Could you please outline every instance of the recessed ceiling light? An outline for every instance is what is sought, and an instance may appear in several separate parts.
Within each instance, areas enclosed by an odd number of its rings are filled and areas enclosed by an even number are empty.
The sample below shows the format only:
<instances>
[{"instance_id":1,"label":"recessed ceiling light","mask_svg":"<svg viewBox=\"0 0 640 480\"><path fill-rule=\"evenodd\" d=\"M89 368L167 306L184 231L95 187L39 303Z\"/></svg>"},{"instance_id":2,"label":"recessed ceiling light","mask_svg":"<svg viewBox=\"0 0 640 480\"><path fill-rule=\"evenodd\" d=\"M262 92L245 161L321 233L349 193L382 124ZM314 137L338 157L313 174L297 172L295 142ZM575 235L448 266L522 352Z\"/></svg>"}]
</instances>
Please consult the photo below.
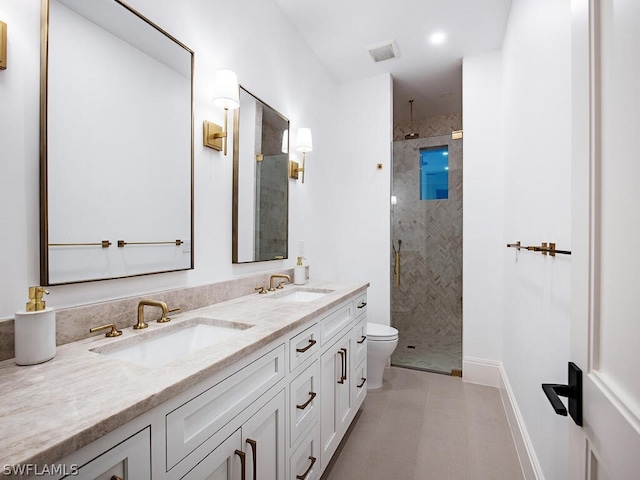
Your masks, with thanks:
<instances>
[{"instance_id":1,"label":"recessed ceiling light","mask_svg":"<svg viewBox=\"0 0 640 480\"><path fill-rule=\"evenodd\" d=\"M430 37L430 42L435 45L438 45L444 43L446 39L447 38L445 33L443 32L435 32L437 33L433 33Z\"/></svg>"}]
</instances>

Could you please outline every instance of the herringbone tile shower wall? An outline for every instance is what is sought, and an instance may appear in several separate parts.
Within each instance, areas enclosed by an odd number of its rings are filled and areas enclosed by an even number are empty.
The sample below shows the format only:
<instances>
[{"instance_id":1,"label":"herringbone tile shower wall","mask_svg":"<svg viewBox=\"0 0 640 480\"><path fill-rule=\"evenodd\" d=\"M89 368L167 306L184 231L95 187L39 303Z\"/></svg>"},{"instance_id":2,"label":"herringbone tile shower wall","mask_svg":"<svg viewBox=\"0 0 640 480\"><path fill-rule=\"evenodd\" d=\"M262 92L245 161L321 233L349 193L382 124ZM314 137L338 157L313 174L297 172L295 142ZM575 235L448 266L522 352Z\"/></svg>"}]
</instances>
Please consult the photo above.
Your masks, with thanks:
<instances>
[{"instance_id":1,"label":"herringbone tile shower wall","mask_svg":"<svg viewBox=\"0 0 640 480\"><path fill-rule=\"evenodd\" d=\"M392 359L392 363L447 372L461 367L462 319L462 140L451 140L451 128L459 129L459 124L453 123L449 126L445 117L445 126L436 125L427 131L448 130L446 135L394 142L393 194L398 198L392 216L392 232L394 245L398 248L398 240L402 240L401 255L401 286L396 286L393 271L394 258L391 254L392 306L392 323L399 331L399 344ZM449 198L445 200L420 200L420 148L448 145L449 151Z\"/></svg>"},{"instance_id":2,"label":"herringbone tile shower wall","mask_svg":"<svg viewBox=\"0 0 640 480\"><path fill-rule=\"evenodd\" d=\"M419 133L420 137L431 137L450 134L452 131L462 129L462 117L459 113L419 119L415 119L413 123L415 132ZM393 133L394 141L400 141L404 140L405 135L411 133L411 121L406 121L395 124Z\"/></svg>"}]
</instances>

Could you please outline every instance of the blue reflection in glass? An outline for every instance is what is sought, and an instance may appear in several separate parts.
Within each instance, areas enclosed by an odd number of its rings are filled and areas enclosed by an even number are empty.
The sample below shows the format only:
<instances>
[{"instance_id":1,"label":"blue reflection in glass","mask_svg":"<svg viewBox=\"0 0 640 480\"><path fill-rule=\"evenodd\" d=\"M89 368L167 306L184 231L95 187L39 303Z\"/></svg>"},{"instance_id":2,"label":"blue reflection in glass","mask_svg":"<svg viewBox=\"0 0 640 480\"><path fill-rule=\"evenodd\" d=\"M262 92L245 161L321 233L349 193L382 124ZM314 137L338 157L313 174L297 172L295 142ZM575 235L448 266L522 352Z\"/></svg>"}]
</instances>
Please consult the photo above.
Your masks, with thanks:
<instances>
[{"instance_id":1,"label":"blue reflection in glass","mask_svg":"<svg viewBox=\"0 0 640 480\"><path fill-rule=\"evenodd\" d=\"M430 147L420 150L420 200L429 200L448 199L449 187L449 177L448 146Z\"/></svg>"}]
</instances>

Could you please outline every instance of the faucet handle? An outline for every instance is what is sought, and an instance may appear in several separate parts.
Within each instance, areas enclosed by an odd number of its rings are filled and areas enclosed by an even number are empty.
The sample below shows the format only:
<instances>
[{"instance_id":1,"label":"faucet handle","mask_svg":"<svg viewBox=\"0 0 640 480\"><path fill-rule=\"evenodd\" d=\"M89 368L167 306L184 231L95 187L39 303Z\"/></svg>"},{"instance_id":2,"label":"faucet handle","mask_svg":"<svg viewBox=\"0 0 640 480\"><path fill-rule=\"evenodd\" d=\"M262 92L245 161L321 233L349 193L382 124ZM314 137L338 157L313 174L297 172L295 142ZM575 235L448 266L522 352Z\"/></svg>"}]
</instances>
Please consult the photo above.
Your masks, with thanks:
<instances>
[{"instance_id":1,"label":"faucet handle","mask_svg":"<svg viewBox=\"0 0 640 480\"><path fill-rule=\"evenodd\" d=\"M116 326L114 323L110 323L101 326L95 327L90 329L90 333L94 333L98 331L105 330L110 328L111 330L104 335L107 337L116 337L122 335L122 331L117 330Z\"/></svg>"},{"instance_id":2,"label":"faucet handle","mask_svg":"<svg viewBox=\"0 0 640 480\"><path fill-rule=\"evenodd\" d=\"M278 286L275 288L279 289L283 289L285 284L289 283L286 281L288 280L284 280L280 282L279 282Z\"/></svg>"},{"instance_id":3,"label":"faucet handle","mask_svg":"<svg viewBox=\"0 0 640 480\"><path fill-rule=\"evenodd\" d=\"M157 321L157 323L166 323L170 321L172 319L171 318L166 316L166 314L167 313L172 312L179 311L180 309L180 307L176 307L172 308L168 308L167 311L165 314L164 310L161 317Z\"/></svg>"},{"instance_id":4,"label":"faucet handle","mask_svg":"<svg viewBox=\"0 0 640 480\"><path fill-rule=\"evenodd\" d=\"M256 286L254 290L258 291L259 294L266 294L267 292L263 286L258 286L257 288Z\"/></svg>"}]
</instances>

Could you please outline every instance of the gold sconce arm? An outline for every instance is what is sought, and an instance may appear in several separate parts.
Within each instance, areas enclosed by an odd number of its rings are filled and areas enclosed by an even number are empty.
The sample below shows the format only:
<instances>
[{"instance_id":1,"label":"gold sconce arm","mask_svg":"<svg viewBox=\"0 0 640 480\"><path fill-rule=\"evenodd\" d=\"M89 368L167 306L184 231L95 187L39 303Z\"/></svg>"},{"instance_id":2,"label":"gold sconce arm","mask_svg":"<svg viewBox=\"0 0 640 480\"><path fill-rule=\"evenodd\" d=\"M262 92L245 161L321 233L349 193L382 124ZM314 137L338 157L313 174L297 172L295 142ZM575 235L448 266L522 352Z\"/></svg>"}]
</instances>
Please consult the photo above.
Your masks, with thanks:
<instances>
[{"instance_id":1,"label":"gold sconce arm","mask_svg":"<svg viewBox=\"0 0 640 480\"><path fill-rule=\"evenodd\" d=\"M0 70L6 69L7 65L7 23L0 21Z\"/></svg>"},{"instance_id":2,"label":"gold sconce arm","mask_svg":"<svg viewBox=\"0 0 640 480\"><path fill-rule=\"evenodd\" d=\"M207 147L212 148L218 151L223 151L224 155L227 155L227 121L228 109L224 108L224 128L212 122L205 120L203 123L203 145Z\"/></svg>"}]
</instances>

